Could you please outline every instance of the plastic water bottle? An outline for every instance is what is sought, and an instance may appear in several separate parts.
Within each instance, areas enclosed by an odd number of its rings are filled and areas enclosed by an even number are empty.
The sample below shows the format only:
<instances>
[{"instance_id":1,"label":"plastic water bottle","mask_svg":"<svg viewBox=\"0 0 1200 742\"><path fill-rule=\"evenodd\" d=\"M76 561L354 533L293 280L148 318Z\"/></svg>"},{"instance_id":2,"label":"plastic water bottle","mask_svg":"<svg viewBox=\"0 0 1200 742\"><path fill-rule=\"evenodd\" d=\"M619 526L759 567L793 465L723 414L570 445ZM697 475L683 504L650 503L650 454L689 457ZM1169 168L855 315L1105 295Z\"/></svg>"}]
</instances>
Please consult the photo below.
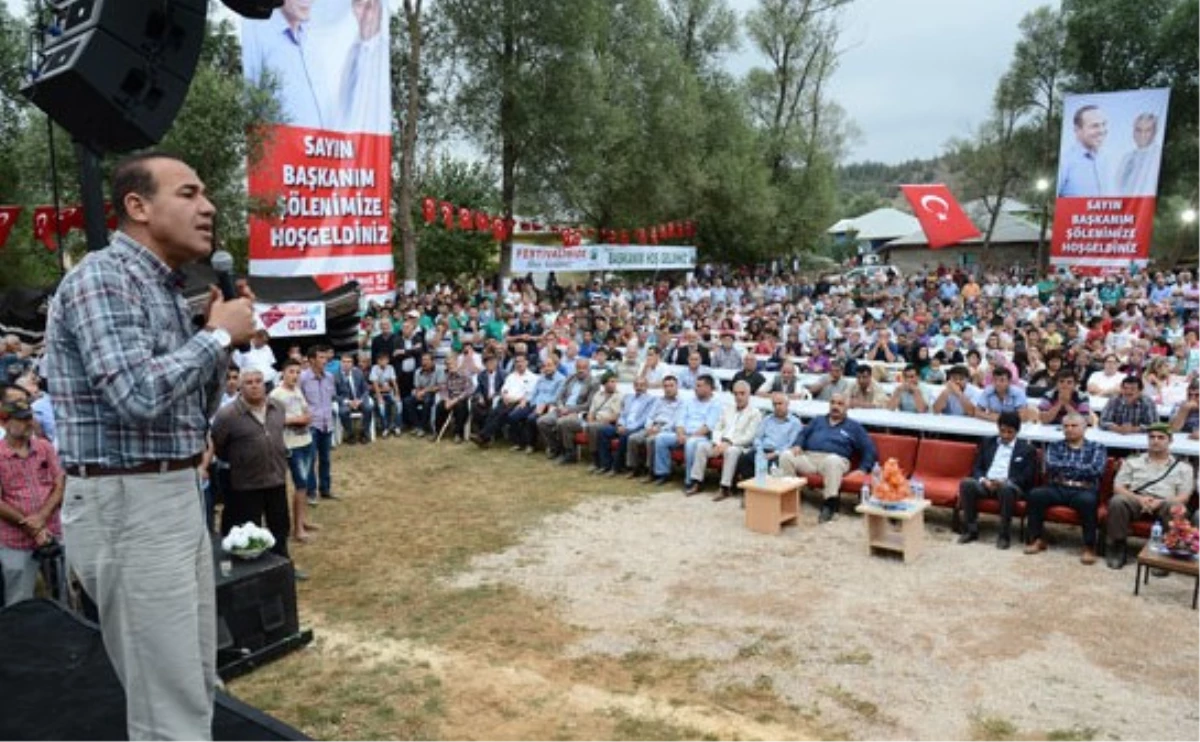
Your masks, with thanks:
<instances>
[{"instance_id":1,"label":"plastic water bottle","mask_svg":"<svg viewBox=\"0 0 1200 742\"><path fill-rule=\"evenodd\" d=\"M925 491L924 484L921 479L915 477L910 480L910 486L914 500L919 501L924 500Z\"/></svg>"},{"instance_id":2,"label":"plastic water bottle","mask_svg":"<svg viewBox=\"0 0 1200 742\"><path fill-rule=\"evenodd\" d=\"M761 486L766 484L766 478L768 470L768 463L765 453L761 450L757 450L755 456L755 483Z\"/></svg>"},{"instance_id":3,"label":"plastic water bottle","mask_svg":"<svg viewBox=\"0 0 1200 742\"><path fill-rule=\"evenodd\" d=\"M872 491L882 482L882 471L880 465L876 461L871 471L871 483Z\"/></svg>"},{"instance_id":4,"label":"plastic water bottle","mask_svg":"<svg viewBox=\"0 0 1200 742\"><path fill-rule=\"evenodd\" d=\"M869 505L871 500L871 485L864 483L861 489L860 500L861 504L865 506Z\"/></svg>"},{"instance_id":5,"label":"plastic water bottle","mask_svg":"<svg viewBox=\"0 0 1200 742\"><path fill-rule=\"evenodd\" d=\"M780 476L780 472L779 467L777 462L771 462L768 472L768 474L771 479L775 479Z\"/></svg>"},{"instance_id":6,"label":"plastic water bottle","mask_svg":"<svg viewBox=\"0 0 1200 742\"><path fill-rule=\"evenodd\" d=\"M1160 521L1156 520L1152 526L1150 534L1150 544L1153 550L1160 551L1162 550L1162 546L1163 528Z\"/></svg>"}]
</instances>

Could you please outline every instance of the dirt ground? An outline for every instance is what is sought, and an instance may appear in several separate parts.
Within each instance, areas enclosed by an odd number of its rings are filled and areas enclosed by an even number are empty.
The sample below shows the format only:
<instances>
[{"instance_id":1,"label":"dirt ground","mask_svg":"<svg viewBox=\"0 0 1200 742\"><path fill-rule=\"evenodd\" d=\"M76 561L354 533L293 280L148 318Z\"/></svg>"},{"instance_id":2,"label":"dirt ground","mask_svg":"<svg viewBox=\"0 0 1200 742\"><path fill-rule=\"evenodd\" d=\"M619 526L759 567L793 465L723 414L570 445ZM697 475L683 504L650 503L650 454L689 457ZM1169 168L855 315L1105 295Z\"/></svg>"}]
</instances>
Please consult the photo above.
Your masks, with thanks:
<instances>
[{"instance_id":1,"label":"dirt ground","mask_svg":"<svg viewBox=\"0 0 1200 742\"><path fill-rule=\"evenodd\" d=\"M913 564L867 555L860 517L844 514L831 524L816 526L814 509L806 503L801 524L774 538L747 531L735 500L719 503L548 464L540 458L405 439L335 452L335 486L347 499L319 507L320 541L296 548L296 559L314 578L301 586L301 622L316 629L315 645L233 683L233 692L320 738L615 739L740 738L973 739L1197 739L1200 735L1199 630L1190 605L1192 583L1178 576L1152 580L1139 597L1132 596L1133 566L1118 572L1079 564L1077 531L1057 533L1050 551L1037 557L993 548L987 521L980 543L959 547L940 513L928 518L925 553Z\"/></svg>"}]
</instances>

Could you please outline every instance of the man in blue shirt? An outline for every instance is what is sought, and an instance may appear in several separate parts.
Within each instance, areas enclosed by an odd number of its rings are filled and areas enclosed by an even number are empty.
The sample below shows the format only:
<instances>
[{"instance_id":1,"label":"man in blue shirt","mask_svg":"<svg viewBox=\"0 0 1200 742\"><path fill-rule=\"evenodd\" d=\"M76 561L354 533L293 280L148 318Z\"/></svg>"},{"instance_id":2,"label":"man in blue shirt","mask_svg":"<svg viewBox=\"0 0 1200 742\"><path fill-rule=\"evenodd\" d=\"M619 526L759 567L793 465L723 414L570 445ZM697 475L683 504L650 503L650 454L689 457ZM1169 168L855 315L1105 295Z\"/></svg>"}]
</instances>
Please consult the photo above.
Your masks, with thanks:
<instances>
[{"instance_id":1,"label":"man in blue shirt","mask_svg":"<svg viewBox=\"0 0 1200 742\"><path fill-rule=\"evenodd\" d=\"M720 417L721 407L713 395L715 381L712 376L705 374L697 378L694 398L685 402L673 422L674 435L667 432L654 438L654 459L653 470L656 484L662 485L668 481L671 470L671 450L684 448L686 473L691 471L697 448L702 441L708 440Z\"/></svg>"},{"instance_id":2,"label":"man in blue shirt","mask_svg":"<svg viewBox=\"0 0 1200 742\"><path fill-rule=\"evenodd\" d=\"M1105 446L1084 439L1087 423L1082 413L1072 412L1064 417L1062 423L1064 440L1051 443L1046 449L1046 466L1047 485L1033 489L1028 496L1028 535L1030 542L1025 550L1025 554L1037 554L1047 549L1046 543L1042 537L1043 523L1046 510L1053 506L1067 506L1077 511L1082 522L1083 538L1082 564L1089 565L1096 561L1095 548L1097 531L1099 484L1105 470L1107 454Z\"/></svg>"},{"instance_id":3,"label":"man in blue shirt","mask_svg":"<svg viewBox=\"0 0 1200 742\"><path fill-rule=\"evenodd\" d=\"M1102 154L1101 149L1107 136L1107 118L1096 105L1084 105L1076 111L1073 118L1074 132L1077 142L1065 156L1060 168L1061 175L1058 190L1058 197L1089 197L1115 195L1111 180L1108 159Z\"/></svg>"},{"instance_id":4,"label":"man in blue shirt","mask_svg":"<svg viewBox=\"0 0 1200 742\"><path fill-rule=\"evenodd\" d=\"M828 415L814 419L800 431L790 448L780 455L780 469L786 476L820 474L823 480L823 501L819 518L820 523L830 522L836 513L842 477L849 471L851 459L856 455L860 456L860 470L870 472L876 462L876 449L874 443L860 424L846 417L848 405L846 395L836 394L830 398Z\"/></svg>"},{"instance_id":5,"label":"man in blue shirt","mask_svg":"<svg viewBox=\"0 0 1200 742\"><path fill-rule=\"evenodd\" d=\"M647 392L648 383L645 377L638 376L634 381L634 394L624 397L621 414L615 424L607 424L599 427L595 466L609 476L624 472L627 455L629 437L645 427L657 400ZM612 449L612 442L615 438L619 442L615 454Z\"/></svg>"},{"instance_id":6,"label":"man in blue shirt","mask_svg":"<svg viewBox=\"0 0 1200 742\"><path fill-rule=\"evenodd\" d=\"M1008 412L1015 412L1024 420L1029 418L1026 395L1023 390L1012 385L1011 371L1003 366L992 369L993 384L984 388L975 406L975 416L988 421L997 422L1001 413Z\"/></svg>"},{"instance_id":7,"label":"man in blue shirt","mask_svg":"<svg viewBox=\"0 0 1200 742\"><path fill-rule=\"evenodd\" d=\"M559 373L557 354L552 352L547 357L542 366L542 374L536 381L532 395L509 414L513 444L513 450L534 453L533 442L537 430L536 423L539 416L546 413L554 405L565 382L565 377Z\"/></svg>"}]
</instances>

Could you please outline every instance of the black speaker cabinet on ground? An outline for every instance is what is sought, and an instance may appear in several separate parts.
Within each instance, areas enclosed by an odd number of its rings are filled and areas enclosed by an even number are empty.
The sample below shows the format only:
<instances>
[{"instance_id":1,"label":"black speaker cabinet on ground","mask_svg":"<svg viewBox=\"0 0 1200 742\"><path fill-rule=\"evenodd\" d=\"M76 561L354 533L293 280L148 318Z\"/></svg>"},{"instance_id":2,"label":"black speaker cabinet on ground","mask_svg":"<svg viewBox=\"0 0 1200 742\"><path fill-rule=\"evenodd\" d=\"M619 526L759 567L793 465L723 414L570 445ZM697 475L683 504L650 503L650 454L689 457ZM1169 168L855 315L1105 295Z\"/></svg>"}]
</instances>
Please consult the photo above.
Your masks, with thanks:
<instances>
[{"instance_id":1,"label":"black speaker cabinet on ground","mask_svg":"<svg viewBox=\"0 0 1200 742\"><path fill-rule=\"evenodd\" d=\"M299 626L293 564L289 561L269 552L254 560L246 561L222 554L219 542L215 541L213 547L217 562L231 560L231 572L227 577L217 570L218 656L218 671L223 679L228 680L310 642L313 637L311 630L301 630Z\"/></svg>"},{"instance_id":2,"label":"black speaker cabinet on ground","mask_svg":"<svg viewBox=\"0 0 1200 742\"><path fill-rule=\"evenodd\" d=\"M159 141L169 129L185 99L198 60L205 31L206 0L74 0L57 13L53 29L47 31L31 81L22 90L24 95L79 141L96 151L126 151L147 147Z\"/></svg>"}]
</instances>

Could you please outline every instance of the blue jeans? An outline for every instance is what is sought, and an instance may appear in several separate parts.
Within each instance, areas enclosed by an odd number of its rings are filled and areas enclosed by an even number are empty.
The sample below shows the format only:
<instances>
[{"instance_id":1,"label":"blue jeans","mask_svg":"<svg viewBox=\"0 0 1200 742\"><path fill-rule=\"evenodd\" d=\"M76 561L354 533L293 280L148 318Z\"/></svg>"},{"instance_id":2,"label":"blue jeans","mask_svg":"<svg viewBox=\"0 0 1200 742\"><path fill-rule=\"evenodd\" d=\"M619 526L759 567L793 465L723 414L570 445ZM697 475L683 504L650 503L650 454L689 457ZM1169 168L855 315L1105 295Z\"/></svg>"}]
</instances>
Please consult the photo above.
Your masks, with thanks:
<instances>
[{"instance_id":1,"label":"blue jeans","mask_svg":"<svg viewBox=\"0 0 1200 742\"><path fill-rule=\"evenodd\" d=\"M669 431L665 431L654 438L654 462L653 471L655 476L662 477L670 476L671 471L671 450L680 447L676 442L676 437L674 433ZM683 445L685 456L684 468L685 476L685 483L690 484L687 479L690 474L695 456L696 449L700 443L710 439L706 437L688 436Z\"/></svg>"},{"instance_id":2,"label":"blue jeans","mask_svg":"<svg viewBox=\"0 0 1200 742\"><path fill-rule=\"evenodd\" d=\"M315 465L309 471L307 479L307 491L310 498L318 492L322 495L328 495L331 491L330 457L332 436L332 431L322 431L316 428L310 428L316 460Z\"/></svg>"},{"instance_id":3,"label":"blue jeans","mask_svg":"<svg viewBox=\"0 0 1200 742\"><path fill-rule=\"evenodd\" d=\"M288 449L288 464L295 489L300 490L308 490L313 477L313 443Z\"/></svg>"}]
</instances>

